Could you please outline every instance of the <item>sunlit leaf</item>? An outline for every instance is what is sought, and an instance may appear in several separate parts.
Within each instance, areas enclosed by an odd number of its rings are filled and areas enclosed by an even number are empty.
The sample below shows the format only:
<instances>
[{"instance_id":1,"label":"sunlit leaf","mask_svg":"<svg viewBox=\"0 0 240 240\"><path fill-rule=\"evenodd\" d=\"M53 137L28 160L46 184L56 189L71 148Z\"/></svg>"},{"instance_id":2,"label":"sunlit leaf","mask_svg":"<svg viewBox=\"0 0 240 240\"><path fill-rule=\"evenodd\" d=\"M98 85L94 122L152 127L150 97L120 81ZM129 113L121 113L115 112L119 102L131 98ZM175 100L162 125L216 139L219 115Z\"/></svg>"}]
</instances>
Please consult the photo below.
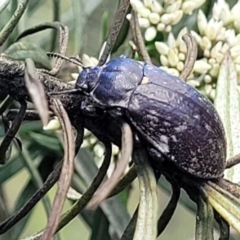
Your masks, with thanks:
<instances>
[{"instance_id":1,"label":"sunlit leaf","mask_svg":"<svg viewBox=\"0 0 240 240\"><path fill-rule=\"evenodd\" d=\"M234 64L229 52L225 56L221 66L217 83L216 96L214 103L221 118L226 132L227 140L227 154L228 158L240 153L240 127L239 123L240 121L240 117L239 96L237 88L237 73ZM240 166L239 164L227 170L226 171L226 178L236 183L240 183Z\"/></svg>"},{"instance_id":2,"label":"sunlit leaf","mask_svg":"<svg viewBox=\"0 0 240 240\"><path fill-rule=\"evenodd\" d=\"M11 0L0 0L0 13L7 7L10 1Z\"/></svg>"}]
</instances>

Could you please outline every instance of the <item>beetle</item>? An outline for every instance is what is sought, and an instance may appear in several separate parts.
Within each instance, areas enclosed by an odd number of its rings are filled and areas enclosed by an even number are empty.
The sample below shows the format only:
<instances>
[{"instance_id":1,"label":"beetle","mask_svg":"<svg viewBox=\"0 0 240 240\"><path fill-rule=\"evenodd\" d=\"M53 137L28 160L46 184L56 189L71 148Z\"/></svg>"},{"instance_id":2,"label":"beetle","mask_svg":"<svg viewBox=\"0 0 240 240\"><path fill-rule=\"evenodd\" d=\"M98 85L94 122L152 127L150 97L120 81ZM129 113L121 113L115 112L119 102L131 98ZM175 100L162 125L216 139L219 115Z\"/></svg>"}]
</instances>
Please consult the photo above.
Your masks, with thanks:
<instances>
[{"instance_id":1,"label":"beetle","mask_svg":"<svg viewBox=\"0 0 240 240\"><path fill-rule=\"evenodd\" d=\"M162 159L173 162L179 169L195 177L205 179L214 179L222 177L225 166L226 154L226 140L223 125L217 112L211 102L197 90L179 78L171 75L156 66L128 58L122 56L111 60L102 66L92 67L85 68L79 75L76 84L76 89L88 96L87 100L82 107L83 110L92 114L100 109L105 111L114 110L120 111L121 115L127 120L134 129L147 143L147 148L150 155L154 160L153 165L157 168L161 166Z\"/></svg>"}]
</instances>

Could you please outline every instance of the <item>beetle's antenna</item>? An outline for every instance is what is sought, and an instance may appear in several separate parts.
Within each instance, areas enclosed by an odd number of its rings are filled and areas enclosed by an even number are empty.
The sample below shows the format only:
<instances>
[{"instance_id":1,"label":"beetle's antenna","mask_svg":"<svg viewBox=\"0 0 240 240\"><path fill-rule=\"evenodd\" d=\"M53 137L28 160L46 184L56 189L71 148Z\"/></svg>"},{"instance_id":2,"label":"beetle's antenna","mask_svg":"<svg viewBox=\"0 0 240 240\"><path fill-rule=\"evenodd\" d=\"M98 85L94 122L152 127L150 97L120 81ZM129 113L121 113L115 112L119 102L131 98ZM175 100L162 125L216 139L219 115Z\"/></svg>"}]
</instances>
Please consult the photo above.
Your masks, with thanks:
<instances>
[{"instance_id":1,"label":"beetle's antenna","mask_svg":"<svg viewBox=\"0 0 240 240\"><path fill-rule=\"evenodd\" d=\"M118 35L122 26L124 20L129 6L130 4L130 0L122 0L120 6L118 10L112 26L107 40L106 45L102 54L99 60L98 66L100 66L104 65L116 41Z\"/></svg>"},{"instance_id":2,"label":"beetle's antenna","mask_svg":"<svg viewBox=\"0 0 240 240\"><path fill-rule=\"evenodd\" d=\"M75 64L80 67L84 69L85 68L81 60L82 59L80 59L76 57L70 57L70 58L65 56L65 55L59 53L51 52L47 52L47 56L52 57L59 58L64 60Z\"/></svg>"}]
</instances>

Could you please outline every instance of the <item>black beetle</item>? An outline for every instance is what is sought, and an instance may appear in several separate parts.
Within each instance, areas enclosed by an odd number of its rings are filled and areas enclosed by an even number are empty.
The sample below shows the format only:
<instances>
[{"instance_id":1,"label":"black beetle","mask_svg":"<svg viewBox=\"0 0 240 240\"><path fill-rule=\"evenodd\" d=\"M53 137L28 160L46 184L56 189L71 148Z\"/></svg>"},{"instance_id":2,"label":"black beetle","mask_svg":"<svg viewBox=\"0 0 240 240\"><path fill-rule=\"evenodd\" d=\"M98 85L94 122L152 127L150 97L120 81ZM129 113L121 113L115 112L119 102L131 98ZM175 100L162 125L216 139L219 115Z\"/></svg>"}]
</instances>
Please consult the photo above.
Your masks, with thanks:
<instances>
[{"instance_id":1,"label":"black beetle","mask_svg":"<svg viewBox=\"0 0 240 240\"><path fill-rule=\"evenodd\" d=\"M110 61L103 66L85 68L80 74L77 80L76 88L88 95L91 103L85 103L84 110L92 112L98 109L108 110L113 109L119 109L123 115L142 137L148 144L148 148L149 154L153 157L156 167L163 158L171 161L175 163L177 167L198 178L211 179L222 177L225 166L226 154L226 142L224 128L219 116L212 104L208 99L195 89L182 80L167 73L155 66L123 57L119 57Z\"/></svg>"}]
</instances>

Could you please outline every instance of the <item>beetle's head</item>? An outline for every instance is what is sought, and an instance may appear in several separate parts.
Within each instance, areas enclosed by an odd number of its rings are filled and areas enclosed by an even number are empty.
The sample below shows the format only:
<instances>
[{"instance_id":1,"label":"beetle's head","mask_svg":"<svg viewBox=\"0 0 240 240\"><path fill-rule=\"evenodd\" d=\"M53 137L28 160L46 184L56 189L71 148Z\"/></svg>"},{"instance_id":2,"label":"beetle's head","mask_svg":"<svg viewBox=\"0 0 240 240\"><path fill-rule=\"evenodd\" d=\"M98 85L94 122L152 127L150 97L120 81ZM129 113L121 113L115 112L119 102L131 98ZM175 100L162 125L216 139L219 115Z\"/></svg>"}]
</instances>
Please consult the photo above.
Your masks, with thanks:
<instances>
[{"instance_id":1,"label":"beetle's head","mask_svg":"<svg viewBox=\"0 0 240 240\"><path fill-rule=\"evenodd\" d=\"M101 71L99 67L88 67L90 68L85 68L79 75L76 84L76 88L81 90L86 93L90 93L96 85L98 81L100 71Z\"/></svg>"}]
</instances>

